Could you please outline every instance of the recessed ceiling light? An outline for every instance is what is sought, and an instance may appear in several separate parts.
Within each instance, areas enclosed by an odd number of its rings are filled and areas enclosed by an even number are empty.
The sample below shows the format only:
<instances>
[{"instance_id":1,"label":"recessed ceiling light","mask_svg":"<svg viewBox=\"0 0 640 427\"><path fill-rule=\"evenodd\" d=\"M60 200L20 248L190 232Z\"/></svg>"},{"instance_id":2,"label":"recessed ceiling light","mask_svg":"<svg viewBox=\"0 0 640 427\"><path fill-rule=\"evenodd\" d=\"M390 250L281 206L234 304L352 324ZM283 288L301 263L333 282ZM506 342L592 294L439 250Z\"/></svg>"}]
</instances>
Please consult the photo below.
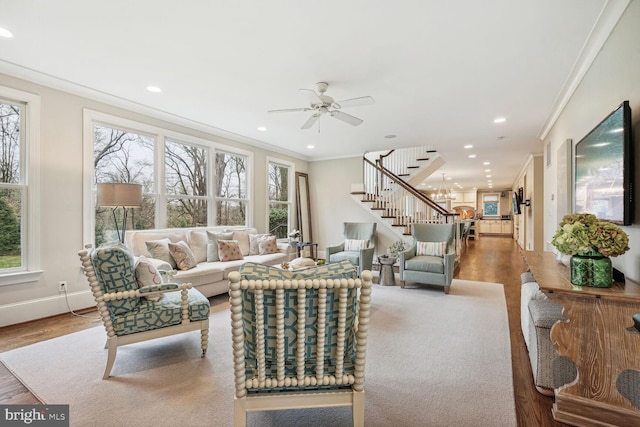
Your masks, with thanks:
<instances>
[{"instance_id":1,"label":"recessed ceiling light","mask_svg":"<svg viewBox=\"0 0 640 427\"><path fill-rule=\"evenodd\" d=\"M313 145L307 145L307 148L309 149L313 149L316 147Z\"/></svg>"},{"instance_id":2,"label":"recessed ceiling light","mask_svg":"<svg viewBox=\"0 0 640 427\"><path fill-rule=\"evenodd\" d=\"M385 135L384 138L388 139L392 139L397 137L397 135L393 134L388 134L390 135Z\"/></svg>"},{"instance_id":3,"label":"recessed ceiling light","mask_svg":"<svg viewBox=\"0 0 640 427\"><path fill-rule=\"evenodd\" d=\"M473 148L473 145L469 144L464 146L465 149L469 149Z\"/></svg>"},{"instance_id":4,"label":"recessed ceiling light","mask_svg":"<svg viewBox=\"0 0 640 427\"><path fill-rule=\"evenodd\" d=\"M487 173L491 172L491 169L485 169L484 172Z\"/></svg>"},{"instance_id":5,"label":"recessed ceiling light","mask_svg":"<svg viewBox=\"0 0 640 427\"><path fill-rule=\"evenodd\" d=\"M467 157L471 158L476 158L476 155L474 154L472 154Z\"/></svg>"},{"instance_id":6,"label":"recessed ceiling light","mask_svg":"<svg viewBox=\"0 0 640 427\"><path fill-rule=\"evenodd\" d=\"M257 127L257 129L258 131L263 132L267 131L267 128L264 126L261 126Z\"/></svg>"},{"instance_id":7,"label":"recessed ceiling light","mask_svg":"<svg viewBox=\"0 0 640 427\"><path fill-rule=\"evenodd\" d=\"M162 89L156 86L151 85L146 87L146 89L150 92L154 93L158 93L162 92Z\"/></svg>"},{"instance_id":8,"label":"recessed ceiling light","mask_svg":"<svg viewBox=\"0 0 640 427\"><path fill-rule=\"evenodd\" d=\"M11 38L13 37L13 34L8 30L4 28L0 27L0 37Z\"/></svg>"},{"instance_id":9,"label":"recessed ceiling light","mask_svg":"<svg viewBox=\"0 0 640 427\"><path fill-rule=\"evenodd\" d=\"M447 177L447 180L451 180L452 178L451 177Z\"/></svg>"},{"instance_id":10,"label":"recessed ceiling light","mask_svg":"<svg viewBox=\"0 0 640 427\"><path fill-rule=\"evenodd\" d=\"M490 162L483 162L483 165L487 166L490 165Z\"/></svg>"},{"instance_id":11,"label":"recessed ceiling light","mask_svg":"<svg viewBox=\"0 0 640 427\"><path fill-rule=\"evenodd\" d=\"M502 123L506 121L506 118L504 117L499 117L495 119L494 118L494 123Z\"/></svg>"}]
</instances>

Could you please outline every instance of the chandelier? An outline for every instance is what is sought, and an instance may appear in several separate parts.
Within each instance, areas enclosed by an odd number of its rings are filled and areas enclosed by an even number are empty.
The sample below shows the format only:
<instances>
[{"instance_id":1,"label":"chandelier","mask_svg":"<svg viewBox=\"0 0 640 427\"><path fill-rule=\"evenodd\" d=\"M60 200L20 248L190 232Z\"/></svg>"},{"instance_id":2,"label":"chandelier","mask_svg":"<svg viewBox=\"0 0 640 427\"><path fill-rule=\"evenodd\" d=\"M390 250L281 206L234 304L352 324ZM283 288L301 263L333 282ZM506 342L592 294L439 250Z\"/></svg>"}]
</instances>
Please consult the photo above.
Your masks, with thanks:
<instances>
[{"instance_id":1,"label":"chandelier","mask_svg":"<svg viewBox=\"0 0 640 427\"><path fill-rule=\"evenodd\" d=\"M434 201L440 203L445 202L448 200L455 200L455 195L453 195L451 191L447 188L445 181L445 173L442 173L442 183L438 189L437 193L433 194L432 197Z\"/></svg>"}]
</instances>

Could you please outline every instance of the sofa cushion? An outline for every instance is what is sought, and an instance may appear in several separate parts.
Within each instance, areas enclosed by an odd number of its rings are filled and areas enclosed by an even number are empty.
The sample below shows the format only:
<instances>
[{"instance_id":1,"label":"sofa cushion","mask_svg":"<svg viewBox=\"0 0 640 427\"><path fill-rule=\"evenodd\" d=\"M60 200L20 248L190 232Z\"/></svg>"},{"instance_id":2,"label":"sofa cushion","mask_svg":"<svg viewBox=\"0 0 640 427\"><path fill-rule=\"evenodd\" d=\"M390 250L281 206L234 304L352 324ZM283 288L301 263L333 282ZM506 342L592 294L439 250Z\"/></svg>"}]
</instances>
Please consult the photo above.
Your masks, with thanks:
<instances>
[{"instance_id":1,"label":"sofa cushion","mask_svg":"<svg viewBox=\"0 0 640 427\"><path fill-rule=\"evenodd\" d=\"M421 256L433 256L442 257L446 254L447 242L424 242L418 241L416 244L416 255Z\"/></svg>"},{"instance_id":2,"label":"sofa cushion","mask_svg":"<svg viewBox=\"0 0 640 427\"><path fill-rule=\"evenodd\" d=\"M278 249L276 240L276 236L271 235L267 235L258 239L259 255L263 255L270 254L278 252Z\"/></svg>"},{"instance_id":3,"label":"sofa cushion","mask_svg":"<svg viewBox=\"0 0 640 427\"><path fill-rule=\"evenodd\" d=\"M187 270L193 268L197 263L193 254L189 246L183 241L176 243L169 243L168 245L170 253L172 257L175 261L178 269L183 270Z\"/></svg>"},{"instance_id":4,"label":"sofa cushion","mask_svg":"<svg viewBox=\"0 0 640 427\"><path fill-rule=\"evenodd\" d=\"M369 244L369 240L347 239L345 239L344 244L344 250L347 251L359 251L359 250L368 248Z\"/></svg>"},{"instance_id":5,"label":"sofa cushion","mask_svg":"<svg viewBox=\"0 0 640 427\"><path fill-rule=\"evenodd\" d=\"M404 269L409 270L427 272L433 273L444 274L444 258L439 256L417 256L405 261Z\"/></svg>"},{"instance_id":6,"label":"sofa cushion","mask_svg":"<svg viewBox=\"0 0 640 427\"><path fill-rule=\"evenodd\" d=\"M259 238L261 238L265 236L268 236L268 234L249 234L249 242L250 246L248 255L258 255L259 253L259 248L258 243Z\"/></svg>"},{"instance_id":7,"label":"sofa cushion","mask_svg":"<svg viewBox=\"0 0 640 427\"><path fill-rule=\"evenodd\" d=\"M178 283L191 283L195 286L204 283L218 282L225 278L224 273L223 266L228 263L212 262L198 263L194 268L187 270L179 270L175 276L175 281ZM200 280L201 277L205 280ZM239 264L236 269L239 268Z\"/></svg>"},{"instance_id":8,"label":"sofa cushion","mask_svg":"<svg viewBox=\"0 0 640 427\"><path fill-rule=\"evenodd\" d=\"M151 256L152 257L166 262L170 264L172 268L176 268L177 266L175 261L171 255L168 244L172 241L168 238L163 238L165 239L146 241L145 244L147 249Z\"/></svg>"},{"instance_id":9,"label":"sofa cushion","mask_svg":"<svg viewBox=\"0 0 640 427\"><path fill-rule=\"evenodd\" d=\"M159 271L151 260L146 257L139 257L135 263L135 276L137 284L141 288L147 286L162 284L162 278ZM144 296L143 298L156 301L160 299L160 295L155 296Z\"/></svg>"},{"instance_id":10,"label":"sofa cushion","mask_svg":"<svg viewBox=\"0 0 640 427\"><path fill-rule=\"evenodd\" d=\"M233 237L233 232L215 232L207 231L206 233L208 238L207 251L207 262L214 262L220 260L218 253L218 247L217 240L231 240Z\"/></svg>"},{"instance_id":11,"label":"sofa cushion","mask_svg":"<svg viewBox=\"0 0 640 427\"><path fill-rule=\"evenodd\" d=\"M329 255L329 263L337 263L345 260L349 262L354 265L359 265L360 252L356 251L342 251Z\"/></svg>"},{"instance_id":12,"label":"sofa cushion","mask_svg":"<svg viewBox=\"0 0 640 427\"><path fill-rule=\"evenodd\" d=\"M236 240L217 240L218 248L218 253L220 261L223 262L238 260L242 260L243 256Z\"/></svg>"},{"instance_id":13,"label":"sofa cushion","mask_svg":"<svg viewBox=\"0 0 640 427\"><path fill-rule=\"evenodd\" d=\"M146 241L160 240L168 237L171 242L176 243L181 240L187 240L187 234L185 229L184 231L178 230L169 230L165 231L155 230L132 230L127 232L132 234L131 238L128 241L129 249L133 254L135 256L143 256L152 257L146 247Z\"/></svg>"},{"instance_id":14,"label":"sofa cushion","mask_svg":"<svg viewBox=\"0 0 640 427\"><path fill-rule=\"evenodd\" d=\"M205 229L192 229L187 232L188 241L187 242L194 256L197 264L198 263L207 261L207 245L209 240Z\"/></svg>"}]
</instances>

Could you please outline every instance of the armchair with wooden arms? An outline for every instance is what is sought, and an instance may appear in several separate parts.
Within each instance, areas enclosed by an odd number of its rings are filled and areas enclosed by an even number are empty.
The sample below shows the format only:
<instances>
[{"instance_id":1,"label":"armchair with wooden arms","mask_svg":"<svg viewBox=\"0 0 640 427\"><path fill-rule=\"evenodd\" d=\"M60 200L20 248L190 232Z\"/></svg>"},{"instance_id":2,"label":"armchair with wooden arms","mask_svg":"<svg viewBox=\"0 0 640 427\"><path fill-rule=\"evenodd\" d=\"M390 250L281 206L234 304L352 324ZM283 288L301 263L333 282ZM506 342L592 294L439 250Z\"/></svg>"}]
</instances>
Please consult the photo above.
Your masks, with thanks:
<instances>
[{"instance_id":1,"label":"armchair with wooden arms","mask_svg":"<svg viewBox=\"0 0 640 427\"><path fill-rule=\"evenodd\" d=\"M196 330L201 330L202 358L205 354L207 349L210 305L208 299L189 284L180 284L170 283L139 287L135 276L133 255L123 246L117 245L91 250L91 245L87 245L79 254L84 272L88 280L107 334L107 341L104 347L108 349L108 356L103 378L107 380L114 364L118 347L124 345Z\"/></svg>"},{"instance_id":2,"label":"armchair with wooden arms","mask_svg":"<svg viewBox=\"0 0 640 427\"><path fill-rule=\"evenodd\" d=\"M343 235L345 240L338 245L327 247L325 254L327 263L335 263L344 260L349 260L353 265L357 267L360 274L363 270L372 270L373 257L375 249L375 240L377 223L373 222L369 223L357 223L345 222Z\"/></svg>"},{"instance_id":3,"label":"armchair with wooden arms","mask_svg":"<svg viewBox=\"0 0 640 427\"><path fill-rule=\"evenodd\" d=\"M406 281L443 286L447 295L452 282L456 256L454 241L456 224L412 224L413 244L410 248L400 253L399 268L399 274L402 281L403 288Z\"/></svg>"},{"instance_id":4,"label":"armchair with wooden arms","mask_svg":"<svg viewBox=\"0 0 640 427\"><path fill-rule=\"evenodd\" d=\"M364 271L358 279L354 268L347 260L336 264L307 269L302 272L277 271L275 267L259 266L259 274L235 272L229 274L235 384L234 413L234 426L246 426L247 412L332 406L352 406L353 426L364 426L364 386L365 354L370 311L372 276L371 271Z\"/></svg>"}]
</instances>

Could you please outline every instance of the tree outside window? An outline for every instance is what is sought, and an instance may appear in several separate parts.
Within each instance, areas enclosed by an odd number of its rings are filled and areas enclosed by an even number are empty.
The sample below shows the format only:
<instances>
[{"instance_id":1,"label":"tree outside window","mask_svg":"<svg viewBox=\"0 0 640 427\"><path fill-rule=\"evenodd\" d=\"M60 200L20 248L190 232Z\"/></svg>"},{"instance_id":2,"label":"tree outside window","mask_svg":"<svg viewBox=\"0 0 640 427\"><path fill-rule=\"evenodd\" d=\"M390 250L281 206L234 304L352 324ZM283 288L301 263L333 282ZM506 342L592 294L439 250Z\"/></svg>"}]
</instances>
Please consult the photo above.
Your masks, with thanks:
<instances>
[{"instance_id":1,"label":"tree outside window","mask_svg":"<svg viewBox=\"0 0 640 427\"><path fill-rule=\"evenodd\" d=\"M21 131L23 116L23 106L13 102L0 101L0 247L0 270L19 268L23 266L23 261L21 240L22 226L22 207L25 186L23 180L21 156L21 148L24 144Z\"/></svg>"},{"instance_id":2,"label":"tree outside window","mask_svg":"<svg viewBox=\"0 0 640 427\"><path fill-rule=\"evenodd\" d=\"M241 155L223 152L217 152L215 159L216 185L216 224L231 226L246 225L247 219L246 215L247 211L247 174L246 167L248 158Z\"/></svg>"},{"instance_id":3,"label":"tree outside window","mask_svg":"<svg viewBox=\"0 0 640 427\"><path fill-rule=\"evenodd\" d=\"M290 214L291 210L291 196L289 191L290 167L273 162L269 162L268 167L268 186L269 208L269 232L279 238L286 238L288 234Z\"/></svg>"},{"instance_id":4,"label":"tree outside window","mask_svg":"<svg viewBox=\"0 0 640 427\"><path fill-rule=\"evenodd\" d=\"M487 194L483 195L483 216L499 216L499 207L500 195L496 193Z\"/></svg>"}]
</instances>

